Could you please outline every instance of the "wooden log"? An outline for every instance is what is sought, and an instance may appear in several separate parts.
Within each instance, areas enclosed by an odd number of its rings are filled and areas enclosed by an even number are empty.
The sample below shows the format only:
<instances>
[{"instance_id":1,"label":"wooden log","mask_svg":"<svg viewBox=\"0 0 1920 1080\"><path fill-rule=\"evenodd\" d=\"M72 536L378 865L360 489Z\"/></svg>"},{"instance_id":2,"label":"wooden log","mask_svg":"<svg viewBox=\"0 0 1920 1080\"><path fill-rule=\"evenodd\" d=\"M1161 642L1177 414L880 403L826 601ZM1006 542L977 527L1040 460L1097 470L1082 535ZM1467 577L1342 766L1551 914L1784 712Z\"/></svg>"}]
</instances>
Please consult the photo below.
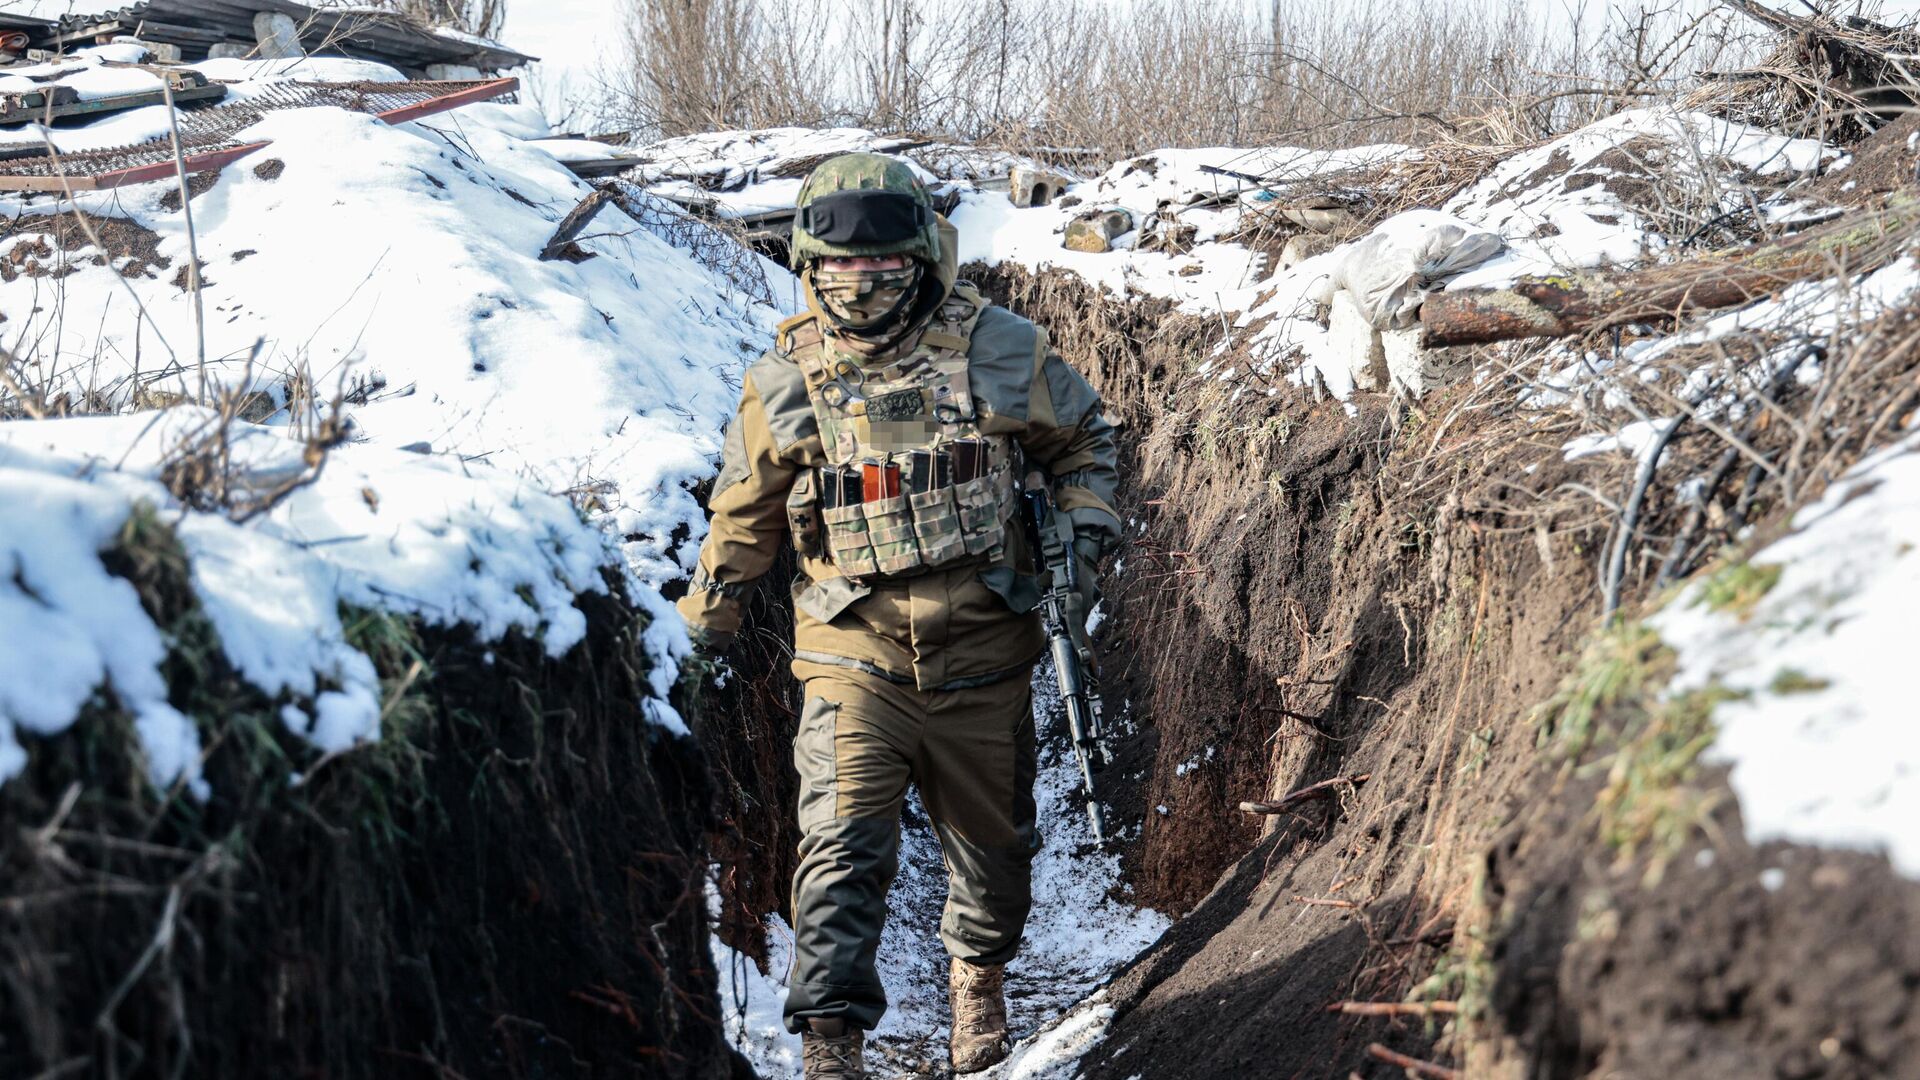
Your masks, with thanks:
<instances>
[{"instance_id":1,"label":"wooden log","mask_svg":"<svg viewBox=\"0 0 1920 1080\"><path fill-rule=\"evenodd\" d=\"M1420 312L1425 347L1478 344L1531 337L1557 337L1624 324L1667 321L1696 312L1740 306L1771 296L1798 282L1839 272L1856 274L1878 269L1911 245L1920 226L1920 199L1904 194L1879 210L1845 217L1783 241L1639 271L1593 272L1524 277L1510 286L1437 293L1425 299Z\"/></svg>"},{"instance_id":2,"label":"wooden log","mask_svg":"<svg viewBox=\"0 0 1920 1080\"><path fill-rule=\"evenodd\" d=\"M594 253L586 251L576 243L577 238L598 214L614 197L611 189L599 189L586 197L571 211L562 220L540 255L542 261L563 260L576 263L587 261L595 257Z\"/></svg>"}]
</instances>

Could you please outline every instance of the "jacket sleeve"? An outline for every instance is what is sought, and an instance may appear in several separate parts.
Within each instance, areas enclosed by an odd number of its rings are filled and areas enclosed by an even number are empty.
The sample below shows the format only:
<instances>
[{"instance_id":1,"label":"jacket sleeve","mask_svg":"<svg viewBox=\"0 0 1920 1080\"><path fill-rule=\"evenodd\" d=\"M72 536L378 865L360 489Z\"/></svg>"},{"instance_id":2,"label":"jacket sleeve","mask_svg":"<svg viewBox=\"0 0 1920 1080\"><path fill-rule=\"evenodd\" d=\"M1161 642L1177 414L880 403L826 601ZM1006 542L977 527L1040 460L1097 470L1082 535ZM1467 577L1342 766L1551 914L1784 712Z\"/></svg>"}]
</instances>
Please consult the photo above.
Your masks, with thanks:
<instances>
[{"instance_id":1,"label":"jacket sleeve","mask_svg":"<svg viewBox=\"0 0 1920 1080\"><path fill-rule=\"evenodd\" d=\"M676 604L696 640L723 648L739 630L744 614L743 602L755 582L770 569L777 556L787 528L786 503L798 467L780 456L768 424L764 404L750 377L744 381L741 403L726 433L722 467L709 500L710 525L688 593Z\"/></svg>"},{"instance_id":2,"label":"jacket sleeve","mask_svg":"<svg viewBox=\"0 0 1920 1080\"><path fill-rule=\"evenodd\" d=\"M1114 509L1118 486L1116 430L1105 416L1100 396L1082 376L1050 349L1044 330L1038 334L1027 431L1020 440L1030 462L1041 467L1051 477L1055 501L1074 523L1077 544L1090 559L1114 548L1121 536L1121 524Z\"/></svg>"}]
</instances>

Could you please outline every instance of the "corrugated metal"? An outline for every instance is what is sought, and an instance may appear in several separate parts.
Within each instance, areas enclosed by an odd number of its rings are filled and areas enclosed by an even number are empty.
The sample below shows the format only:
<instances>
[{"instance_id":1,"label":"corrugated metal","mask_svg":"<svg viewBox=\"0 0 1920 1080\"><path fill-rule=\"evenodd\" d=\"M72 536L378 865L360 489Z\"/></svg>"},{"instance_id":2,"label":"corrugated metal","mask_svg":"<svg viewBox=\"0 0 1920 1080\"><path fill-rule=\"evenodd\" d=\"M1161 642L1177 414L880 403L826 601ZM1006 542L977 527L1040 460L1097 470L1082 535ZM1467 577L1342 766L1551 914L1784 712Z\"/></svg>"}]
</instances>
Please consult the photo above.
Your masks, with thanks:
<instances>
[{"instance_id":1,"label":"corrugated metal","mask_svg":"<svg viewBox=\"0 0 1920 1080\"><path fill-rule=\"evenodd\" d=\"M263 13L286 14L302 27L302 43L311 53L354 56L418 70L433 64L466 64L489 70L502 70L531 63L535 58L495 44L484 47L436 35L396 16L315 9L292 0L144 0L138 3L65 17L59 21L59 35L80 33L108 23L155 24L145 32L155 41L169 41L165 26L177 26L202 32L173 38L187 59L204 59L213 33L228 41L252 46L255 42L253 16Z\"/></svg>"}]
</instances>

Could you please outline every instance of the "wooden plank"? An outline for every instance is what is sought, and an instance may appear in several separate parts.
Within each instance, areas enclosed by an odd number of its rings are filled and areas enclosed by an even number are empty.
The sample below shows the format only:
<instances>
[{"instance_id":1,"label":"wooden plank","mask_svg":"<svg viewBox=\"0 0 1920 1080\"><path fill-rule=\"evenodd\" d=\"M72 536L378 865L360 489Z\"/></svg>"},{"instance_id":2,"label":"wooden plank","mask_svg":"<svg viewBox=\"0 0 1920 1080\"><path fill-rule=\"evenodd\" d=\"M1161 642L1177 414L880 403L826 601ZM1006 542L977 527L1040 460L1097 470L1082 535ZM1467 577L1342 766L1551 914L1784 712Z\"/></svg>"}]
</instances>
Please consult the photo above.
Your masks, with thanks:
<instances>
[{"instance_id":1,"label":"wooden plank","mask_svg":"<svg viewBox=\"0 0 1920 1080\"><path fill-rule=\"evenodd\" d=\"M400 124L443 112L468 104L491 100L517 91L520 86L518 78L504 78L400 108L377 114L378 118L389 124Z\"/></svg>"},{"instance_id":2,"label":"wooden plank","mask_svg":"<svg viewBox=\"0 0 1920 1080\"><path fill-rule=\"evenodd\" d=\"M79 117L89 117L166 103L165 91L155 91L97 99L52 107L36 106L0 113L0 126ZM176 104L223 99L228 89L223 83L174 91Z\"/></svg>"},{"instance_id":3,"label":"wooden plank","mask_svg":"<svg viewBox=\"0 0 1920 1080\"><path fill-rule=\"evenodd\" d=\"M135 36L143 40L150 40L199 45L212 45L228 40L228 35L223 31L148 20L142 20Z\"/></svg>"},{"instance_id":4,"label":"wooden plank","mask_svg":"<svg viewBox=\"0 0 1920 1080\"><path fill-rule=\"evenodd\" d=\"M638 158L612 158L563 163L575 175L584 179L594 179L615 176L632 168L640 162Z\"/></svg>"},{"instance_id":5,"label":"wooden plank","mask_svg":"<svg viewBox=\"0 0 1920 1080\"><path fill-rule=\"evenodd\" d=\"M31 176L12 177L0 175L0 191L21 192L37 192L92 191L97 190L96 178L89 176L69 176L64 179L57 177Z\"/></svg>"}]
</instances>

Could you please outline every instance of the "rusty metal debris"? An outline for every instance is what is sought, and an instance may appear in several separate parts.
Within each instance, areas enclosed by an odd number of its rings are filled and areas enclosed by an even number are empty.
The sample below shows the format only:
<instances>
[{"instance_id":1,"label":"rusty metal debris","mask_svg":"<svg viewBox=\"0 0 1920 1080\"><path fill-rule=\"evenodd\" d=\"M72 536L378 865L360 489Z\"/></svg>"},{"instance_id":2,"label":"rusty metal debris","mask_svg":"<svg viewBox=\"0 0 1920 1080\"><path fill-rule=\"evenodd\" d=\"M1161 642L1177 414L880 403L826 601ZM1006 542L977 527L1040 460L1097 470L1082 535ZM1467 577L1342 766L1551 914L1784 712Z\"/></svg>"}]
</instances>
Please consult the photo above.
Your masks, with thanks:
<instances>
[{"instance_id":1,"label":"rusty metal debris","mask_svg":"<svg viewBox=\"0 0 1920 1080\"><path fill-rule=\"evenodd\" d=\"M0 95L0 127L32 123L50 123L57 120L90 119L104 114L166 103L168 91L157 86L151 90L83 101L73 89L55 82L29 92ZM227 85L210 83L200 73L189 71L157 71L168 83L175 105L217 102L227 95Z\"/></svg>"},{"instance_id":2,"label":"rusty metal debris","mask_svg":"<svg viewBox=\"0 0 1920 1080\"><path fill-rule=\"evenodd\" d=\"M215 171L269 144L236 137L273 111L329 105L371 114L388 123L403 123L515 92L519 80L509 79L451 82L421 82L271 83L250 88L245 99L179 109L181 148L188 173ZM99 190L165 178L174 166L170 139L160 139L137 145L57 155L35 147L33 156L0 161L0 191L76 191Z\"/></svg>"},{"instance_id":3,"label":"rusty metal debris","mask_svg":"<svg viewBox=\"0 0 1920 1080\"><path fill-rule=\"evenodd\" d=\"M115 6L103 2L94 12L81 0L75 13L28 29L36 49L59 50L100 43L121 35L137 35L142 41L177 46L183 59L197 62L222 47L250 50L257 44L256 16L271 14L291 19L301 50L308 54L342 54L372 59L420 72L438 65L465 65L492 72L530 64L535 58L481 38L438 32L398 16L340 5L320 6L287 0L151 0Z\"/></svg>"}]
</instances>

